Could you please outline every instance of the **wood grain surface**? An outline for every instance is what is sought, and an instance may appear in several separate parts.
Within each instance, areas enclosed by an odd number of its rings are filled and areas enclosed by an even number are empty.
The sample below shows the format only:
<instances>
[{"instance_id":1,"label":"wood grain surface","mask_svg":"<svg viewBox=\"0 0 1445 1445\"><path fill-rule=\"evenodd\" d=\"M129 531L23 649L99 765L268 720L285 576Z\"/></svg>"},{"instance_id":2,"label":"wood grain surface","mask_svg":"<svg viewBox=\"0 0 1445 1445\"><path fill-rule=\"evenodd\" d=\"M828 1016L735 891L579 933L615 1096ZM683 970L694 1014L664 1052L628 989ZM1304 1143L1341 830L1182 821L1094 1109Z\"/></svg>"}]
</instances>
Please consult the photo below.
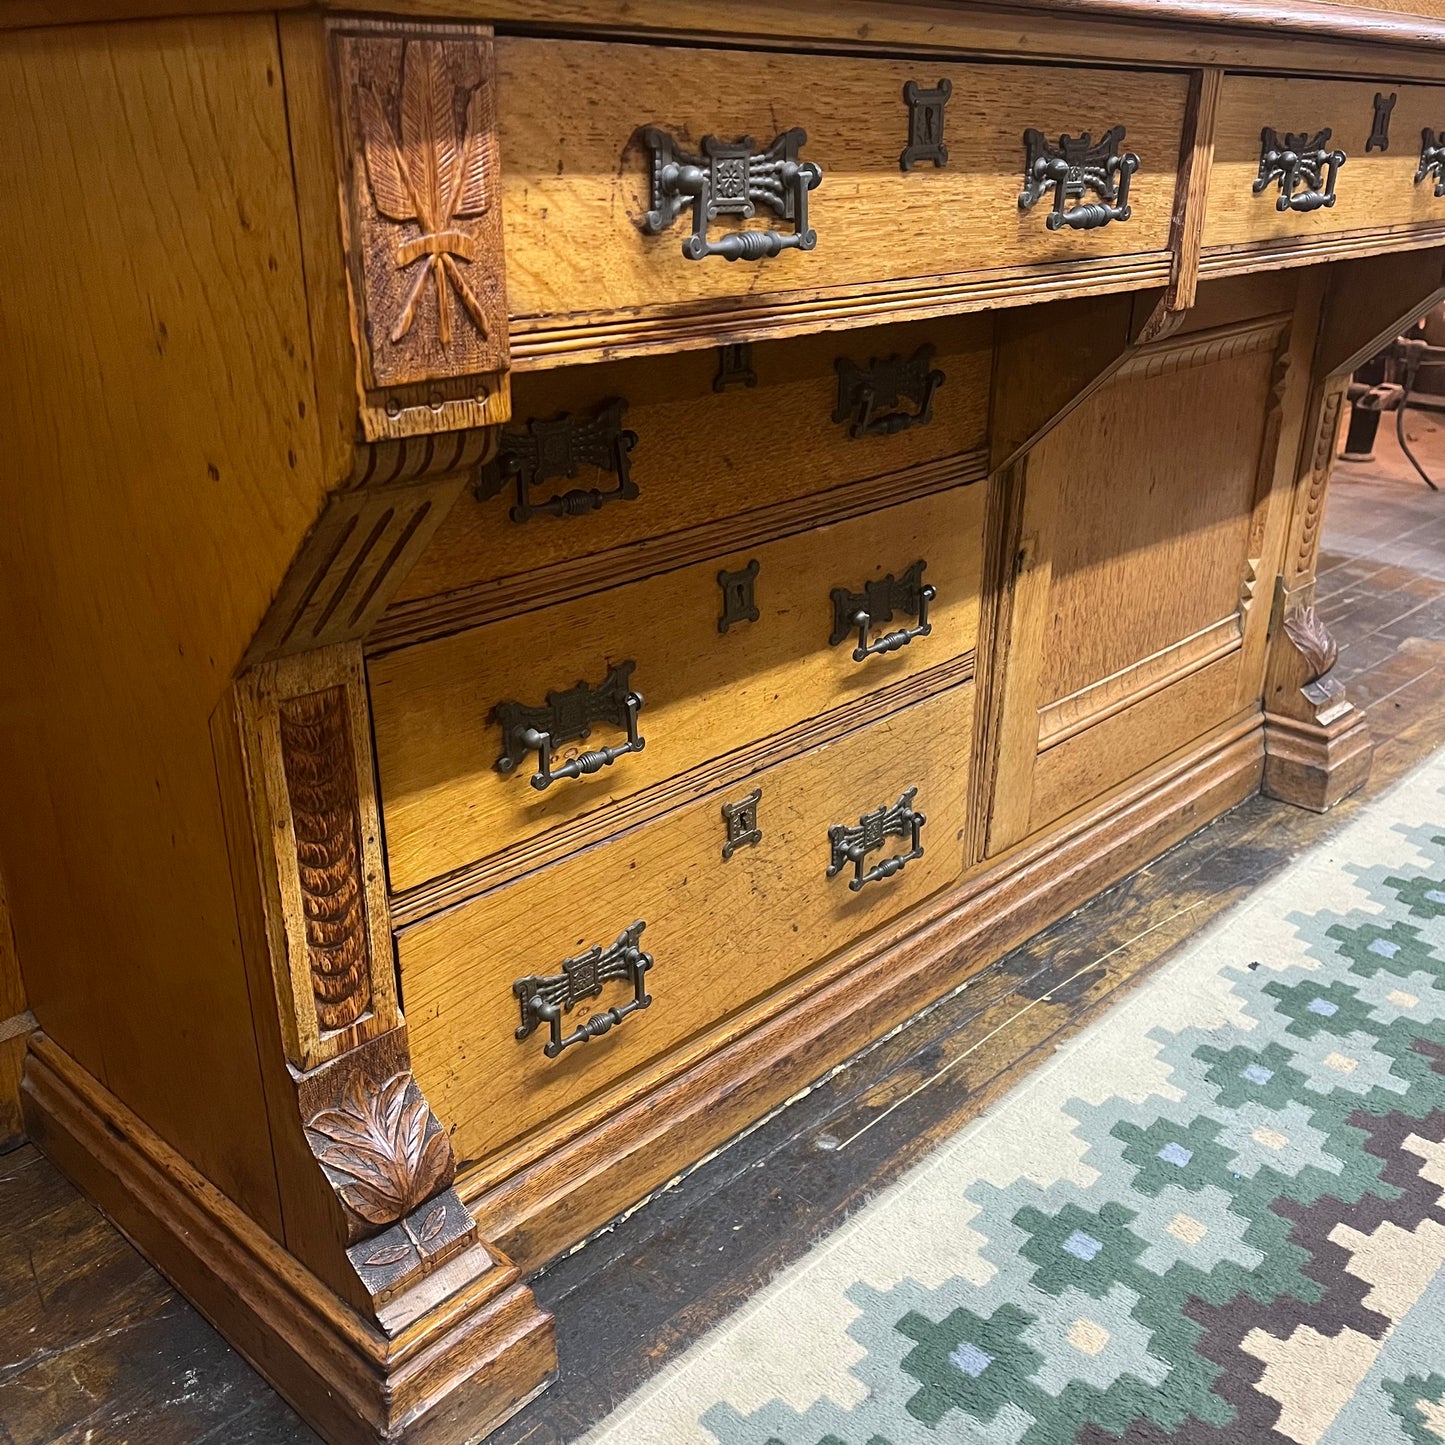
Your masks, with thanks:
<instances>
[{"instance_id":1,"label":"wood grain surface","mask_svg":"<svg viewBox=\"0 0 1445 1445\"><path fill-rule=\"evenodd\" d=\"M17 761L0 778L0 845L32 1006L50 1035L267 1227L278 1228L275 1188L208 723L324 493L275 23L261 16L18 33L0 47L0 122L9 138L0 167L10 218L0 237L0 325L11 349L11 384L0 391L0 423L10 438L0 550L0 621L12 658L0 687L0 752Z\"/></svg>"},{"instance_id":2,"label":"wood grain surface","mask_svg":"<svg viewBox=\"0 0 1445 1445\"><path fill-rule=\"evenodd\" d=\"M679 1047L952 881L961 872L973 689L966 685L901 711L520 881L400 934L398 954L417 1079L451 1126L462 1170L619 1082L628 1072ZM647 923L640 943L656 960L647 977L652 1006L623 1020L612 1033L548 1059L542 1053L546 1029L519 1041L515 978L555 975L565 959L612 941L637 919ZM910 786L918 789L915 806L928 817L920 835L925 852L895 875L850 891L851 867L829 878L831 825L856 825L861 815L894 804ZM761 788L757 814L762 840L722 858L725 829L720 806ZM629 986L615 982L563 1020L564 1030L632 996ZM908 850L908 841L893 837L867 856L867 865Z\"/></svg>"},{"instance_id":3,"label":"wood grain surface","mask_svg":"<svg viewBox=\"0 0 1445 1445\"><path fill-rule=\"evenodd\" d=\"M399 591L396 605L474 585L480 604L501 579L614 552L605 575L614 578L638 543L695 529L707 556L707 524L752 513L761 520L785 503L818 492L822 480L831 492L983 447L987 426L993 326L989 317L969 316L755 344L749 357L757 383L714 390L720 363L717 349L521 375L513 383L513 421L506 430L525 435L528 422L568 415L586 419L615 397L628 402L621 423L638 436L628 462L639 496L578 518L537 517L521 525L507 519L515 487L482 502L464 495ZM933 365L946 377L934 395L930 424L890 434L851 438L847 425L832 420L838 397L836 360L912 355L923 344L935 347ZM584 464L573 478L554 478L536 490L616 486L612 477Z\"/></svg>"},{"instance_id":4,"label":"wood grain surface","mask_svg":"<svg viewBox=\"0 0 1445 1445\"><path fill-rule=\"evenodd\" d=\"M390 883L395 892L508 847L567 820L599 810L708 761L971 651L976 642L983 489L964 487L654 577L373 659L369 669ZM535 706L581 679L595 688L623 660L636 662L630 683L646 700L638 722L647 747L592 776L559 781L542 793L529 786L538 755L529 751L509 776L494 769L503 750L501 728L489 715L504 699ZM868 580L900 575L921 558L938 596L930 609L932 633L893 653L854 662L855 636L830 647L833 587L859 592ZM761 619L720 632L719 570L741 570L755 559L760 566L754 590ZM558 750L557 760L625 739L620 729L600 724L589 738ZM881 631L910 626L916 620L897 615Z\"/></svg>"},{"instance_id":5,"label":"wood grain surface","mask_svg":"<svg viewBox=\"0 0 1445 1445\"><path fill-rule=\"evenodd\" d=\"M1309 242L1331 234L1418 223L1445 223L1445 198L1436 198L1432 179L1416 184L1422 128L1445 129L1445 88L1307 79L1281 79L1226 75L1219 104L1214 155L1203 238L1205 249L1286 238ZM1314 136L1326 126L1332 131L1325 149L1341 148L1348 158L1337 174L1335 205L1308 212L1276 209L1279 187L1272 183L1258 195L1252 190L1260 169L1262 127L1273 127L1282 138L1288 131ZM1390 117L1388 150L1365 150L1374 119L1375 94L1399 96Z\"/></svg>"},{"instance_id":6,"label":"wood grain surface","mask_svg":"<svg viewBox=\"0 0 1445 1445\"><path fill-rule=\"evenodd\" d=\"M882 302L892 278L942 277L963 271L1162 252L1168 243L1187 85L1179 75L868 60L505 39L497 41L510 307L515 331L602 319L617 311L646 314L680 304L760 298L808 287L872 287ZM633 133L648 123L667 127L685 147L712 133L727 141L750 135L762 149L783 129L800 125L809 136L800 156L821 166L824 180L809 198L809 218L819 242L811 252L792 250L744 268L712 257L694 264L679 253L690 211L660 235L643 235L638 226L649 204L646 156ZM1061 132L1100 134L1118 124L1143 162L1130 191L1132 219L1093 230L1046 230L1047 201L1021 212L1025 128L1035 127L1056 142ZM905 81L934 85L943 78L954 85L944 121L950 164L901 172L896 158L906 138Z\"/></svg>"}]
</instances>

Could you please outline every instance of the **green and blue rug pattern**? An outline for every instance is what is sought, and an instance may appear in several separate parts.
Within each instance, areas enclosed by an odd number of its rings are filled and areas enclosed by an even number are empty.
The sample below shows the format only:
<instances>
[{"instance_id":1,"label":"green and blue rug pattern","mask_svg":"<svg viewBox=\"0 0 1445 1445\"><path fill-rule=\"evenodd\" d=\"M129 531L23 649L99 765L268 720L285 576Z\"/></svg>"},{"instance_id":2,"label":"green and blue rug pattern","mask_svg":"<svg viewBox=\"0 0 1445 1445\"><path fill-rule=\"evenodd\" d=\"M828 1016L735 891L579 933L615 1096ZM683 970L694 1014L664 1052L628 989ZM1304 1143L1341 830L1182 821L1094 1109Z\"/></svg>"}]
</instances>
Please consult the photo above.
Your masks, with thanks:
<instances>
[{"instance_id":1,"label":"green and blue rug pattern","mask_svg":"<svg viewBox=\"0 0 1445 1445\"><path fill-rule=\"evenodd\" d=\"M1422 1445L1445 1441L1445 757L1420 770L1235 910L1003 1101L872 1203L624 1406L591 1436L596 1445L1105 1445Z\"/></svg>"}]
</instances>

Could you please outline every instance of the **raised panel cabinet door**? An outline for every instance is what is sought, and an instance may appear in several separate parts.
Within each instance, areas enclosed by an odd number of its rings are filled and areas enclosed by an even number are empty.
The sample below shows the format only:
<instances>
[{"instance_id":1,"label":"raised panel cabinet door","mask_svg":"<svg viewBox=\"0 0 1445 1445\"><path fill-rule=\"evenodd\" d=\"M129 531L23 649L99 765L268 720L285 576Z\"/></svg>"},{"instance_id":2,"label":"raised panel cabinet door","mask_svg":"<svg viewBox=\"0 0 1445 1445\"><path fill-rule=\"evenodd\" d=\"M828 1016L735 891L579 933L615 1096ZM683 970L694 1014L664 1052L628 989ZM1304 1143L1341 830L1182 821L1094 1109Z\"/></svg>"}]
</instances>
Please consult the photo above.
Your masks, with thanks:
<instances>
[{"instance_id":1,"label":"raised panel cabinet door","mask_svg":"<svg viewBox=\"0 0 1445 1445\"><path fill-rule=\"evenodd\" d=\"M475 861L498 857L503 870L537 865L539 847L579 846L671 800L641 797L748 745L795 735L826 715L841 729L869 698L916 687L937 689L970 675L977 633L983 487L957 488L533 611L372 659L369 669L391 887L400 892ZM860 657L858 616L871 608L868 653ZM541 734L549 736L551 781L544 781ZM641 699L632 720L623 703L628 695ZM559 836L559 824L586 825ZM600 762L603 749L624 750Z\"/></svg>"},{"instance_id":2,"label":"raised panel cabinet door","mask_svg":"<svg viewBox=\"0 0 1445 1445\"><path fill-rule=\"evenodd\" d=\"M1003 625L1003 702L998 721L998 771L987 850L994 855L1149 767L1240 711L1246 638L1262 637L1270 599L1258 597L1267 508L1273 482L1290 316L1279 312L1138 348L1106 384L1036 446L1011 475L1022 559Z\"/></svg>"},{"instance_id":3,"label":"raised panel cabinet door","mask_svg":"<svg viewBox=\"0 0 1445 1445\"><path fill-rule=\"evenodd\" d=\"M672 1070L686 1066L689 1044L955 879L962 868L974 688L963 684L687 804L650 823L400 932L398 954L416 1076L450 1128L459 1159L480 1162L564 1114L575 1115L604 1091L616 1102L645 1086L622 1082L665 1055ZM596 1019L589 1036L548 1053L550 1027L527 1002L538 997L555 1005L562 1039ZM651 958L641 978L649 1004L621 1013L639 994L624 956L629 942ZM618 950L614 947L638 921L646 926Z\"/></svg>"}]
</instances>

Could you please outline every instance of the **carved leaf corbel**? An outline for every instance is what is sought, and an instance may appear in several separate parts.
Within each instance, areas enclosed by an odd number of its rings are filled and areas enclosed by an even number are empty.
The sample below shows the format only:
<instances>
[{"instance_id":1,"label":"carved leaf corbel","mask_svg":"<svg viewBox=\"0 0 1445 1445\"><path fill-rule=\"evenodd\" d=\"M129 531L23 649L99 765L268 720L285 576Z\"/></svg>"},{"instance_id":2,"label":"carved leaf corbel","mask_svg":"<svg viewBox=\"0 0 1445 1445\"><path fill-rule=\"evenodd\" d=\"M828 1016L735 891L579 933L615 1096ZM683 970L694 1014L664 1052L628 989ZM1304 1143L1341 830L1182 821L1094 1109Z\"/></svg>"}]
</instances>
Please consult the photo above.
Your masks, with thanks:
<instances>
[{"instance_id":1,"label":"carved leaf corbel","mask_svg":"<svg viewBox=\"0 0 1445 1445\"><path fill-rule=\"evenodd\" d=\"M1326 676L1335 665L1338 655L1338 646L1313 606L1307 606L1286 616L1283 626L1288 637L1310 668L1310 676L1306 681L1312 683Z\"/></svg>"},{"instance_id":2,"label":"carved leaf corbel","mask_svg":"<svg viewBox=\"0 0 1445 1445\"><path fill-rule=\"evenodd\" d=\"M305 1125L315 1156L337 1179L338 1194L354 1215L382 1228L404 1217L447 1183L453 1165L449 1141L441 1127L432 1127L431 1111L409 1072L399 1072L380 1086L362 1071L352 1077L340 1106L317 1112Z\"/></svg>"}]
</instances>

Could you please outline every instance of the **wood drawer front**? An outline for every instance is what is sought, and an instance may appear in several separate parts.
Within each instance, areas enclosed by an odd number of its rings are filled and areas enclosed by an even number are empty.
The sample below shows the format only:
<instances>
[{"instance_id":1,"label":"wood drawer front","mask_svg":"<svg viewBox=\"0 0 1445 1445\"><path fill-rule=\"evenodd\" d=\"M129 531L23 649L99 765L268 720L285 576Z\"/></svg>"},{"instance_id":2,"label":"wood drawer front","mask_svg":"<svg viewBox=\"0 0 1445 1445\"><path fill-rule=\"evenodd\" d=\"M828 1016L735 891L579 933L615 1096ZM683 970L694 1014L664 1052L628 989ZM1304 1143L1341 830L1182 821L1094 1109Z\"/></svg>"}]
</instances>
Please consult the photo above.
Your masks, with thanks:
<instances>
[{"instance_id":1,"label":"wood drawer front","mask_svg":"<svg viewBox=\"0 0 1445 1445\"><path fill-rule=\"evenodd\" d=\"M583 559L607 553L607 576L639 575L744 541L864 510L911 490L936 490L945 477L979 477L984 470L993 335L991 318L974 315L758 344L749 349L753 378L715 389L721 360L716 349L519 375L514 382L512 433L525 437L530 420L595 416L614 397L628 402L621 423L638 437L627 459L638 496L574 518L536 517L519 524L508 519L516 484L484 502L465 496L452 510L393 604L392 625L417 617L504 606L510 594L535 595L539 588L576 589L598 570ZM925 345L934 348L929 367L945 377L932 394L930 422L887 434L851 435L849 423L832 420L839 401L838 362L867 367L872 358L912 357ZM532 489L535 501L574 488L612 490L617 481L609 472L583 464L573 477L553 477ZM916 415L916 402L906 398L889 410ZM431 607L407 605L439 598Z\"/></svg>"},{"instance_id":2,"label":"wood drawer front","mask_svg":"<svg viewBox=\"0 0 1445 1445\"><path fill-rule=\"evenodd\" d=\"M1292 240L1306 246L1326 236L1435 222L1445 224L1445 198L1435 198L1435 177L1417 182L1423 129L1445 130L1445 88L1437 87L1230 75L1225 78L1219 108L1203 238L1204 250ZM1287 132L1316 134L1327 126L1332 133L1324 149L1340 148L1348 157L1337 173L1334 205L1309 211L1276 209L1280 186L1273 182L1257 195L1252 188L1260 173L1263 127L1273 127L1282 139ZM1365 150L1375 121L1374 96L1398 95L1389 119L1387 150Z\"/></svg>"},{"instance_id":3,"label":"wood drawer front","mask_svg":"<svg viewBox=\"0 0 1445 1445\"><path fill-rule=\"evenodd\" d=\"M984 487L959 488L501 621L373 659L369 672L391 888L400 892L476 860L490 858L568 819L578 819L723 755L932 669L969 657L976 643ZM630 684L646 699L638 722L647 746L590 776L558 781L543 792L530 786L538 755L530 751L508 776L495 769L504 741L491 709L507 699L533 706L582 679L593 686L622 661L635 662ZM853 661L856 636L831 646L834 587L859 592L868 581L902 573L921 558L928 563L922 579L937 590L929 612L933 632L890 654ZM757 621L735 623L722 634L720 570L739 571L755 560ZM599 725L590 738L558 750L557 761L625 739L620 729ZM534 866L539 859L523 852L504 860L509 867ZM896 631L912 621L897 614L880 631ZM598 834L619 824L594 819Z\"/></svg>"},{"instance_id":4,"label":"wood drawer front","mask_svg":"<svg viewBox=\"0 0 1445 1445\"><path fill-rule=\"evenodd\" d=\"M770 325L785 312L831 297L830 307L799 315L799 325L848 321L844 298L857 307L960 273L1028 267L1045 277L1073 262L1154 254L1131 284L1143 285L1164 276L1188 82L1184 74L983 63L957 64L513 38L498 39L500 130L513 365L558 364L592 343L585 328L605 325L609 344L703 345L709 331L666 325L659 317L745 313ZM821 166L822 180L807 200L817 247L744 262L685 259L680 248L691 229L691 208L656 236L639 229L651 203L648 152L635 135L655 125L695 151L705 135L730 143L750 136L761 150L790 127L807 131L799 158ZM1047 200L1021 212L1026 129L1035 128L1056 144L1061 134L1098 136L1117 124L1126 127L1125 148L1142 158L1130 190L1131 219L1091 229L1046 229ZM909 139L908 81L930 89L947 80L953 88L945 109L946 165L901 170L900 156ZM747 227L792 228L761 207ZM1128 267L1116 267L1109 290L1127 284ZM736 217L712 222L714 238ZM985 288L975 305L1005 293ZM1032 286L1012 299L1033 300Z\"/></svg>"},{"instance_id":5,"label":"wood drawer front","mask_svg":"<svg viewBox=\"0 0 1445 1445\"><path fill-rule=\"evenodd\" d=\"M433 1106L450 1128L459 1160L477 1162L689 1041L956 879L961 871L974 688L965 683L699 799L655 821L401 932L398 945L414 1071ZM521 1042L513 1036L520 1018L512 982L529 975L556 976L564 960L613 941L638 919L647 923L639 943L655 960L646 980L653 1004L626 1017L609 1034L545 1058L546 1025ZM914 786L924 852L893 876L850 891L851 868L829 879L829 826L857 824L861 814L892 803ZM724 860L721 805L741 798L760 787L757 821L763 837ZM562 1017L563 1032L633 996L628 983L614 980ZM866 862L907 851L909 842L892 836Z\"/></svg>"}]
</instances>

